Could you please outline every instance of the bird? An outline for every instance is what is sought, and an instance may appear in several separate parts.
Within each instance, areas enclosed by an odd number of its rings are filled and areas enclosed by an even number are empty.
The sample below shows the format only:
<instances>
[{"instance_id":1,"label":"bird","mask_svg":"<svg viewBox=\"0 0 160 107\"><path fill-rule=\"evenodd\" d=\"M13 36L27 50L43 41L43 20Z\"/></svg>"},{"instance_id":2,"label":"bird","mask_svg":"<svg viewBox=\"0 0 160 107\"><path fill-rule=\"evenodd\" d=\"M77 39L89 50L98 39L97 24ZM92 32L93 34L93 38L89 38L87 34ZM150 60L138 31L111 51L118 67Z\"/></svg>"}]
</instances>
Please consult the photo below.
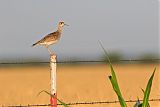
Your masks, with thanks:
<instances>
[{"instance_id":1,"label":"bird","mask_svg":"<svg viewBox=\"0 0 160 107\"><path fill-rule=\"evenodd\" d=\"M46 47L49 53L52 54L51 50L49 48L50 45L57 43L60 39L62 31L63 26L69 26L69 25L65 23L62 21L58 23L58 27L56 31L46 35L45 37L38 41L33 44L32 47L33 47L37 45L41 45Z\"/></svg>"}]
</instances>

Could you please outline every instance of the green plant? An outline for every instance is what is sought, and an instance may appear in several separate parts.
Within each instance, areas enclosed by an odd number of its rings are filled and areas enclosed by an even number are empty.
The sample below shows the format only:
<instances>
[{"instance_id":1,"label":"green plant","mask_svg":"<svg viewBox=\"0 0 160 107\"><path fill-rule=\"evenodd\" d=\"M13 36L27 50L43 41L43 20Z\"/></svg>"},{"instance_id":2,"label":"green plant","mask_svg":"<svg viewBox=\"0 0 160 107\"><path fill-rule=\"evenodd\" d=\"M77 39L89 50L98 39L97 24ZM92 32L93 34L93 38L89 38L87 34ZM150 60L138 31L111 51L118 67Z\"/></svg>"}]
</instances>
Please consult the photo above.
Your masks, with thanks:
<instances>
[{"instance_id":1,"label":"green plant","mask_svg":"<svg viewBox=\"0 0 160 107\"><path fill-rule=\"evenodd\" d=\"M145 91L144 92L144 96L143 100L142 107L149 107L149 103L148 102L151 89L153 79L156 69L157 68L155 68L153 73L149 80Z\"/></svg>"},{"instance_id":2,"label":"green plant","mask_svg":"<svg viewBox=\"0 0 160 107\"><path fill-rule=\"evenodd\" d=\"M39 95L43 92L49 95L54 98L54 97L55 96L50 93L44 90L43 90L37 94ZM69 107L67 104L57 98L57 101L65 107Z\"/></svg>"},{"instance_id":3,"label":"green plant","mask_svg":"<svg viewBox=\"0 0 160 107\"><path fill-rule=\"evenodd\" d=\"M109 64L111 71L112 76L109 76L109 78L112 84L112 86L118 97L121 107L127 107L126 103L123 98L119 87L118 84L115 72L112 65L109 57L107 52L104 48L102 44L100 43L101 46L106 56L106 59L109 61L106 61L110 63Z\"/></svg>"},{"instance_id":4,"label":"green plant","mask_svg":"<svg viewBox=\"0 0 160 107\"><path fill-rule=\"evenodd\" d=\"M121 107L127 107L125 100L123 98L120 90L118 84L115 72L112 65L109 57L107 52L104 48L102 44L100 43L101 46L105 54L108 61L106 61L110 63L109 64L111 71L111 76L109 76L109 78L111 82L113 88L118 97ZM149 97L152 85L153 78L156 70L156 68L155 68L153 73L150 78L146 87L146 88L145 92L142 88L142 90L144 93L143 103L140 103L139 98L138 100L134 106L135 107L150 107L149 102Z\"/></svg>"}]
</instances>

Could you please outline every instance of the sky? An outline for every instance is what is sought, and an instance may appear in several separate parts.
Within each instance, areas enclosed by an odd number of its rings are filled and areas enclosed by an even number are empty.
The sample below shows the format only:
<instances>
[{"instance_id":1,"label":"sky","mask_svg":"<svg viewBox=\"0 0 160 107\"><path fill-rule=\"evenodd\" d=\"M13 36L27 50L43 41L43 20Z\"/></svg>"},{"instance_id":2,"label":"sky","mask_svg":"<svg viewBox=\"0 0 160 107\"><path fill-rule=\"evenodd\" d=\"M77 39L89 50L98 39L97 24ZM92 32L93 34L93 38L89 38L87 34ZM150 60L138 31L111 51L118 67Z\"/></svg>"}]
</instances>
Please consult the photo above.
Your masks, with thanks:
<instances>
[{"instance_id":1,"label":"sky","mask_svg":"<svg viewBox=\"0 0 160 107\"><path fill-rule=\"evenodd\" d=\"M33 43L39 40L49 33L53 32L57 29L57 25L59 21L63 21L71 26L64 27L62 35L60 41L56 44L50 47L58 56L58 58L63 59L79 58L84 59L92 59L97 58L102 55L103 51L100 46L98 41L100 41L107 50L109 52L120 52L127 56L132 57L146 53L150 53L159 54L159 49L158 20L158 0L77 0L13 0L0 0L0 60L5 59L16 59L18 60L27 58L44 59L49 58L48 50L41 46L31 47Z\"/></svg>"}]
</instances>

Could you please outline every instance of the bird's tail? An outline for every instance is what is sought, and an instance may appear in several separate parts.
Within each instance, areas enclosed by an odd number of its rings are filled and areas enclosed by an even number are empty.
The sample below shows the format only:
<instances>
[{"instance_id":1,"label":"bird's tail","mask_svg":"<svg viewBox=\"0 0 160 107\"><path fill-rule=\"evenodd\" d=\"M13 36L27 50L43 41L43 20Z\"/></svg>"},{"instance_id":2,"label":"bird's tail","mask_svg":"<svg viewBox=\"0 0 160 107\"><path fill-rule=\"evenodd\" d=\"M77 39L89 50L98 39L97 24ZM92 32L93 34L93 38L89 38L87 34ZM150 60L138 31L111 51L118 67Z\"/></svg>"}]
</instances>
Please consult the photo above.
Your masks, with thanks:
<instances>
[{"instance_id":1,"label":"bird's tail","mask_svg":"<svg viewBox=\"0 0 160 107\"><path fill-rule=\"evenodd\" d=\"M37 42L33 44L32 47L33 47L39 43Z\"/></svg>"},{"instance_id":2,"label":"bird's tail","mask_svg":"<svg viewBox=\"0 0 160 107\"><path fill-rule=\"evenodd\" d=\"M40 41L38 41L32 45L33 48L36 44L37 45L41 43L41 39Z\"/></svg>"}]
</instances>

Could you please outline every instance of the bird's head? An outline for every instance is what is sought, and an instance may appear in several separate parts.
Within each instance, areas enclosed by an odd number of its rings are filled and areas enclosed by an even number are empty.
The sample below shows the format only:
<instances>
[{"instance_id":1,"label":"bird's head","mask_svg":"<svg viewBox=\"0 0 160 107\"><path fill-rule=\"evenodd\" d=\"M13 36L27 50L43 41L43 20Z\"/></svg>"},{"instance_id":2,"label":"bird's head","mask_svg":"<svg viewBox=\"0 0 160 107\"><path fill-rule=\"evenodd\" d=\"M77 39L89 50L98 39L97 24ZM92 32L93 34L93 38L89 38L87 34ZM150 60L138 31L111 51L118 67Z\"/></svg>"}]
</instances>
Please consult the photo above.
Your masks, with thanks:
<instances>
[{"instance_id":1,"label":"bird's head","mask_svg":"<svg viewBox=\"0 0 160 107\"><path fill-rule=\"evenodd\" d=\"M64 23L65 22L59 22L59 26L62 27L66 25L66 26L70 26L69 25Z\"/></svg>"}]
</instances>

